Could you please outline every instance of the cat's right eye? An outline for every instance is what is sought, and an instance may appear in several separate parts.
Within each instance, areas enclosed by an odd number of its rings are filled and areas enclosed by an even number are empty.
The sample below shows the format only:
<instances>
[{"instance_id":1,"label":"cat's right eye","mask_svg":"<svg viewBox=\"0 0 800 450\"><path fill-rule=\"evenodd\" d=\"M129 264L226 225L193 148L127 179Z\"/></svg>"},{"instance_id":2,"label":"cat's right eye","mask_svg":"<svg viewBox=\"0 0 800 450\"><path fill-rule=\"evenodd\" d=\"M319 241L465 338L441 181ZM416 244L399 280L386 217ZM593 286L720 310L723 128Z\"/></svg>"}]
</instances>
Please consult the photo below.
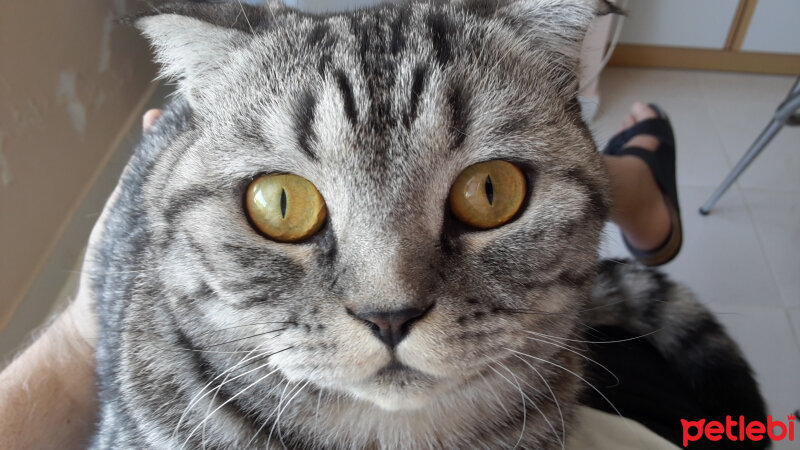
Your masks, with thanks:
<instances>
[{"instance_id":1,"label":"cat's right eye","mask_svg":"<svg viewBox=\"0 0 800 450\"><path fill-rule=\"evenodd\" d=\"M245 202L247 213L253 225L266 236L276 241L281 242L293 243L303 241L318 232L324 224L327 214L326 206L323 198L315 186L303 177L291 174L273 174L262 176L253 181L247 190Z\"/></svg>"}]
</instances>

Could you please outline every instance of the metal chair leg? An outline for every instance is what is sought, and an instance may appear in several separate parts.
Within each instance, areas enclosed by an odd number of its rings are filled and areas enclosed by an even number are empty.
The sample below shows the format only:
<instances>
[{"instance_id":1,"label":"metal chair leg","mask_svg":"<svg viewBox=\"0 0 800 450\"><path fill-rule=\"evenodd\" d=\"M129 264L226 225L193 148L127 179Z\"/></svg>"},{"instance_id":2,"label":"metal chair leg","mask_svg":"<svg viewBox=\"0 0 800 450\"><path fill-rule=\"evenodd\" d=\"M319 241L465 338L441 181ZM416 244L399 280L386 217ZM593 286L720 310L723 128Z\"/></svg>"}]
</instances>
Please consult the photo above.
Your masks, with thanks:
<instances>
[{"instance_id":1,"label":"metal chair leg","mask_svg":"<svg viewBox=\"0 0 800 450\"><path fill-rule=\"evenodd\" d=\"M800 78L799 76L789 94L782 104L778 107L774 116L771 121L755 141L722 183L699 210L702 215L708 215L713 207L722 196L781 129L785 124L794 125L795 118L797 113L800 109Z\"/></svg>"},{"instance_id":2,"label":"metal chair leg","mask_svg":"<svg viewBox=\"0 0 800 450\"><path fill-rule=\"evenodd\" d=\"M708 215L711 209L741 174L760 153L778 132L783 127L783 123L773 119L768 125L725 179L712 195L700 209L701 215Z\"/></svg>"}]
</instances>

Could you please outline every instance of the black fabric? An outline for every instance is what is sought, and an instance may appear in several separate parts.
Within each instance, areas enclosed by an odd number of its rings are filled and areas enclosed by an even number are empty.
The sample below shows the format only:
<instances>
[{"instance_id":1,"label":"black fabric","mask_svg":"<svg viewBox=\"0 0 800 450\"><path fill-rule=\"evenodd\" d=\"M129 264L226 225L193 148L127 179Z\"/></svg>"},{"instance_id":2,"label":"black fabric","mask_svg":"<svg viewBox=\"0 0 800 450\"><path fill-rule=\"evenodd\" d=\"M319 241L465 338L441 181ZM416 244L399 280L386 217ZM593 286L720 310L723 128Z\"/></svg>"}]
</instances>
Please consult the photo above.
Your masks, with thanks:
<instances>
[{"instance_id":1,"label":"black fabric","mask_svg":"<svg viewBox=\"0 0 800 450\"><path fill-rule=\"evenodd\" d=\"M625 342L589 344L589 356L615 374L619 382L604 369L596 364L587 363L587 379L607 397L608 402L592 389L587 389L582 403L587 406L617 415L609 403L613 404L622 416L638 422L682 449L682 419L693 421L701 419L725 421L725 417L716 417L699 403L690 387L647 340L616 327L602 327L591 333L590 341L616 341L633 339ZM688 445L689 449L762 449L768 447L770 440L734 442L725 439L715 442L703 438Z\"/></svg>"}]
</instances>

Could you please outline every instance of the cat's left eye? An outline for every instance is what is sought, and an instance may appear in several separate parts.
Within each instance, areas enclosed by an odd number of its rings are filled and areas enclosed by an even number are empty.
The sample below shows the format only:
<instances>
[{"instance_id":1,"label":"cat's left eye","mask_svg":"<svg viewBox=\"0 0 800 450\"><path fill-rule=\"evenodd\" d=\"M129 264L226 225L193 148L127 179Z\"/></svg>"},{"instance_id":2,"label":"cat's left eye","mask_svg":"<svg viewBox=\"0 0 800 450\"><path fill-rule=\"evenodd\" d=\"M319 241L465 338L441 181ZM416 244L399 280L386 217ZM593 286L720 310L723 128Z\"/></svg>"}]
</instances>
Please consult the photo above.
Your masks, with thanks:
<instances>
[{"instance_id":1,"label":"cat's left eye","mask_svg":"<svg viewBox=\"0 0 800 450\"><path fill-rule=\"evenodd\" d=\"M293 243L307 239L319 231L325 222L327 211L325 203L317 188L309 181L302 177L291 174L273 174L259 177L251 183L247 191L245 200L247 213L253 225L265 235L274 241Z\"/></svg>"},{"instance_id":2,"label":"cat's left eye","mask_svg":"<svg viewBox=\"0 0 800 450\"><path fill-rule=\"evenodd\" d=\"M473 227L481 229L488 229L498 227L507 223L519 212L523 204L527 192L525 175L517 166L509 162L500 160L494 160L473 165L464 170L458 177L450 190L449 203L452 212L459 220Z\"/></svg>"}]
</instances>

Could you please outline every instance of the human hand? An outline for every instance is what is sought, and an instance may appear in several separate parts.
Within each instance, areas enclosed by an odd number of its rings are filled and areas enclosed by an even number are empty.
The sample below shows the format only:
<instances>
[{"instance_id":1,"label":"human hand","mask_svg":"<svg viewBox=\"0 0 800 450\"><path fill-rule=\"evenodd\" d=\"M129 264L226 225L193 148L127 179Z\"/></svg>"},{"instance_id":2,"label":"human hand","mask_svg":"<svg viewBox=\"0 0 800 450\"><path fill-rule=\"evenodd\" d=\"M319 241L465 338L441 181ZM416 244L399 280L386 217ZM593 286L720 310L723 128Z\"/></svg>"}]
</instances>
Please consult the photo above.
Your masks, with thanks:
<instances>
[{"instance_id":1,"label":"human hand","mask_svg":"<svg viewBox=\"0 0 800 450\"><path fill-rule=\"evenodd\" d=\"M112 194L91 233L86 252L77 296L28 347L0 373L0 448L75 449L87 447L94 425L96 414L95 349L98 333L98 320L94 310L94 295L90 276L98 259L96 255L111 209L121 191L118 185ZM143 132L148 132L161 114L161 110L150 110L143 117Z\"/></svg>"}]
</instances>

